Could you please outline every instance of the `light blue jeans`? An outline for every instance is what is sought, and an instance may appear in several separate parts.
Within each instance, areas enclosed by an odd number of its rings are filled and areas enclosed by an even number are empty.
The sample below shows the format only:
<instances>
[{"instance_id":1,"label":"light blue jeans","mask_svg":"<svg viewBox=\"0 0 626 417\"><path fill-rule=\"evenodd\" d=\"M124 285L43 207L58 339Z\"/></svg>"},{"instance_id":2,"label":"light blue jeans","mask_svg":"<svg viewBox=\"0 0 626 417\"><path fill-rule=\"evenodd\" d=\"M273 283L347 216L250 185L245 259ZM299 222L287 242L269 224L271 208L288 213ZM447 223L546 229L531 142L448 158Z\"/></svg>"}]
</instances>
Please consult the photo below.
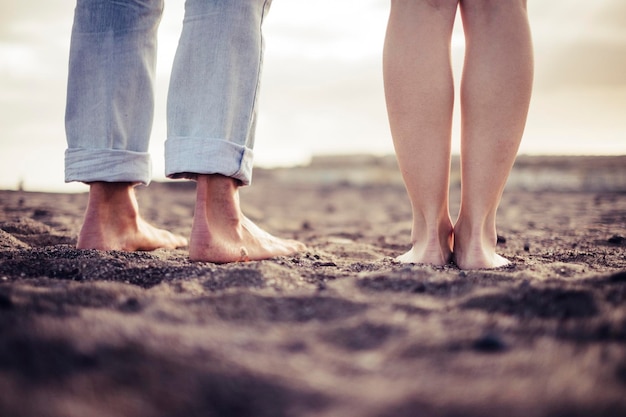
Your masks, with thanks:
<instances>
[{"instance_id":1,"label":"light blue jeans","mask_svg":"<svg viewBox=\"0 0 626 417\"><path fill-rule=\"evenodd\" d=\"M151 165L148 149L154 110L154 85L157 43L156 36L165 0L77 0L71 40L66 118L67 149L65 155L65 181L92 181L150 183ZM198 174L219 174L235 178L245 185L251 182L257 101L263 53L262 23L272 0L186 0L184 25L173 66L168 96L167 113L168 135L165 146L166 176L174 178L193 178Z\"/></svg>"}]
</instances>

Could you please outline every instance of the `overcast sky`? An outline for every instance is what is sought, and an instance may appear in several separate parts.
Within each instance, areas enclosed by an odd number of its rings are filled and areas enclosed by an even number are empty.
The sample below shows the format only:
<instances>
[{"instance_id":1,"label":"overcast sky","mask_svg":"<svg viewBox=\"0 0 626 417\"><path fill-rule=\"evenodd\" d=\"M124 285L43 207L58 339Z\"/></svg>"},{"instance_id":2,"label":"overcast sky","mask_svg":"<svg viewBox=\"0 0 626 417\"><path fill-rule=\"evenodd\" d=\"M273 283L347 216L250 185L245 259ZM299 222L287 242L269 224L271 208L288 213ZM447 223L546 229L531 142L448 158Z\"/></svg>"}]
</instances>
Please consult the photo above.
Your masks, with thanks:
<instances>
[{"instance_id":1,"label":"overcast sky","mask_svg":"<svg viewBox=\"0 0 626 417\"><path fill-rule=\"evenodd\" d=\"M275 0L265 24L266 53L263 77L259 127L255 152L258 165L305 163L314 153L368 153L385 154L393 152L386 116L382 86L381 53L389 5L389 0ZM569 0L528 0L536 54L536 82L527 129L521 149L522 153L567 153L626 154L626 0L596 0L573 3ZM21 179L27 189L76 190L63 184L63 154L65 147L63 123L68 49L74 3L70 0L38 0L22 1L0 0L0 121L4 134L0 142L0 188L13 189ZM170 68L182 20L183 0L166 0L166 10L159 34L158 92L156 117L151 148L154 158L155 178L162 178L162 151L165 138L165 97ZM459 26L455 32L453 53L457 74L463 53L463 39ZM458 151L458 140L455 136L453 149Z\"/></svg>"}]
</instances>

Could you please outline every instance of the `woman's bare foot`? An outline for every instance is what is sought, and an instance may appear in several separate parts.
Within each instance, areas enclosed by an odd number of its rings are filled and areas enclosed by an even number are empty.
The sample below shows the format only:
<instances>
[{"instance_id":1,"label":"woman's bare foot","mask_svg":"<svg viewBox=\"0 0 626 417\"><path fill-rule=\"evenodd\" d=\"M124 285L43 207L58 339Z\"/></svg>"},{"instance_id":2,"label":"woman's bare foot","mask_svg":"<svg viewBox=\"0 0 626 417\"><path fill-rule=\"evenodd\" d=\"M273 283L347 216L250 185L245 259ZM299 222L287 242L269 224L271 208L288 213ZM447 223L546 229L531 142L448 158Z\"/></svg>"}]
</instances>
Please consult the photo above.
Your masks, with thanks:
<instances>
[{"instance_id":1,"label":"woman's bare foot","mask_svg":"<svg viewBox=\"0 0 626 417\"><path fill-rule=\"evenodd\" d=\"M77 248L84 249L135 251L148 251L163 248L172 249L187 246L187 240L183 237L155 227L146 222L139 214L137 202L132 184L128 183L115 183L95 182L90 184L89 200L83 225L78 238Z\"/></svg>"},{"instance_id":2,"label":"woman's bare foot","mask_svg":"<svg viewBox=\"0 0 626 417\"><path fill-rule=\"evenodd\" d=\"M242 214L239 203L237 182L230 178L219 175L198 175L197 182L197 198L190 242L190 260L219 263L238 262L268 259L273 257L290 255L305 249L305 244L292 240L278 238L261 229Z\"/></svg>"},{"instance_id":3,"label":"woman's bare foot","mask_svg":"<svg viewBox=\"0 0 626 417\"><path fill-rule=\"evenodd\" d=\"M464 270L471 269L489 269L501 267L510 264L510 261L496 253L497 236L495 227L483 227L473 231L460 221L455 225L454 234L454 251L453 255L454 261L459 268Z\"/></svg>"},{"instance_id":4,"label":"woman's bare foot","mask_svg":"<svg viewBox=\"0 0 626 417\"><path fill-rule=\"evenodd\" d=\"M447 264L451 261L453 239L452 230L452 225L441 227L441 232L428 236L422 241L419 240L413 243L412 248L404 254L397 257L396 260L402 263L417 263L441 266Z\"/></svg>"}]
</instances>

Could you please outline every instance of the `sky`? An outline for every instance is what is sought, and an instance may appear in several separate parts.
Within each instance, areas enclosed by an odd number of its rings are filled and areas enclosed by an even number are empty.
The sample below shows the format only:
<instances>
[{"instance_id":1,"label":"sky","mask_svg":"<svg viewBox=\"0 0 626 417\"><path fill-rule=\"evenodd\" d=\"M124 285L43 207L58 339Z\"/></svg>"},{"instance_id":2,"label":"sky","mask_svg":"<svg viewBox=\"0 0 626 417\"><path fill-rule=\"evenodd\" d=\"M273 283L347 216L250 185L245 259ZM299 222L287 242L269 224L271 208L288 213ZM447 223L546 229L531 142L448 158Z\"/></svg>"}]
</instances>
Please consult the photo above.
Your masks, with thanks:
<instances>
[{"instance_id":1,"label":"sky","mask_svg":"<svg viewBox=\"0 0 626 417\"><path fill-rule=\"evenodd\" d=\"M307 163L313 155L324 154L370 153L380 155L393 153L384 101L381 54L390 0L274 0L264 26L266 46L255 156L257 166L287 166ZM626 154L626 0L598 0L572 3L568 0L529 0L528 5L535 50L535 84L529 117L520 154ZM0 141L0 189L16 189L20 184L25 190L78 191L85 189L83 184L63 184L63 156L65 148L64 120L68 51L74 4L72 0L40 0L22 1L0 0L0 123L4 134ZM166 0L166 9L159 31L156 114L150 150L153 158L155 179L163 179L163 143L165 139L165 103L171 63L181 28L184 0ZM453 38L453 61L457 80L461 69L464 46L461 24L457 22ZM454 128L453 151L459 151L457 115Z\"/></svg>"}]
</instances>

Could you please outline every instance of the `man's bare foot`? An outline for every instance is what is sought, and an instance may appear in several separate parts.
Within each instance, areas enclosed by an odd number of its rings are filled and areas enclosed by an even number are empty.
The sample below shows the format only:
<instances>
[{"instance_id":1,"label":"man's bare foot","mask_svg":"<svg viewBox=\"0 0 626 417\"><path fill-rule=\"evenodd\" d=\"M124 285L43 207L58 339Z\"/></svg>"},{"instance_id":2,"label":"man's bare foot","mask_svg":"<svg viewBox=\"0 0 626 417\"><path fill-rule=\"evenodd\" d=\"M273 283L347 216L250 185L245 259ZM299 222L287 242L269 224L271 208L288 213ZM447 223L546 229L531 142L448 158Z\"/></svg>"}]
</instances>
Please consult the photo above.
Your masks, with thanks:
<instances>
[{"instance_id":1,"label":"man's bare foot","mask_svg":"<svg viewBox=\"0 0 626 417\"><path fill-rule=\"evenodd\" d=\"M489 269L501 267L510 264L510 261L496 253L497 235L494 227L490 227L488 231L481 230L473 231L465 226L461 221L456 223L454 233L454 251L453 255L454 261L459 268L464 270L471 269Z\"/></svg>"},{"instance_id":2,"label":"man's bare foot","mask_svg":"<svg viewBox=\"0 0 626 417\"><path fill-rule=\"evenodd\" d=\"M446 224L441 227L441 231L437 234L433 234L425 237L424 241L418 240L414 242L412 248L404 254L397 257L396 260L402 263L417 263L441 266L447 264L451 261L453 238L451 225Z\"/></svg>"},{"instance_id":3,"label":"man's bare foot","mask_svg":"<svg viewBox=\"0 0 626 417\"><path fill-rule=\"evenodd\" d=\"M187 240L183 237L155 227L146 222L139 214L137 202L132 184L128 183L115 183L95 182L90 184L89 200L83 225L78 238L77 248L84 249L135 251L148 251L160 248L172 249L187 246Z\"/></svg>"},{"instance_id":4,"label":"man's bare foot","mask_svg":"<svg viewBox=\"0 0 626 417\"><path fill-rule=\"evenodd\" d=\"M267 259L279 256L286 256L304 250L306 246L298 241L278 238L262 230L242 214L239 203L237 181L220 175L198 175L197 182L197 198L190 242L190 260L219 263L238 262Z\"/></svg>"}]
</instances>

